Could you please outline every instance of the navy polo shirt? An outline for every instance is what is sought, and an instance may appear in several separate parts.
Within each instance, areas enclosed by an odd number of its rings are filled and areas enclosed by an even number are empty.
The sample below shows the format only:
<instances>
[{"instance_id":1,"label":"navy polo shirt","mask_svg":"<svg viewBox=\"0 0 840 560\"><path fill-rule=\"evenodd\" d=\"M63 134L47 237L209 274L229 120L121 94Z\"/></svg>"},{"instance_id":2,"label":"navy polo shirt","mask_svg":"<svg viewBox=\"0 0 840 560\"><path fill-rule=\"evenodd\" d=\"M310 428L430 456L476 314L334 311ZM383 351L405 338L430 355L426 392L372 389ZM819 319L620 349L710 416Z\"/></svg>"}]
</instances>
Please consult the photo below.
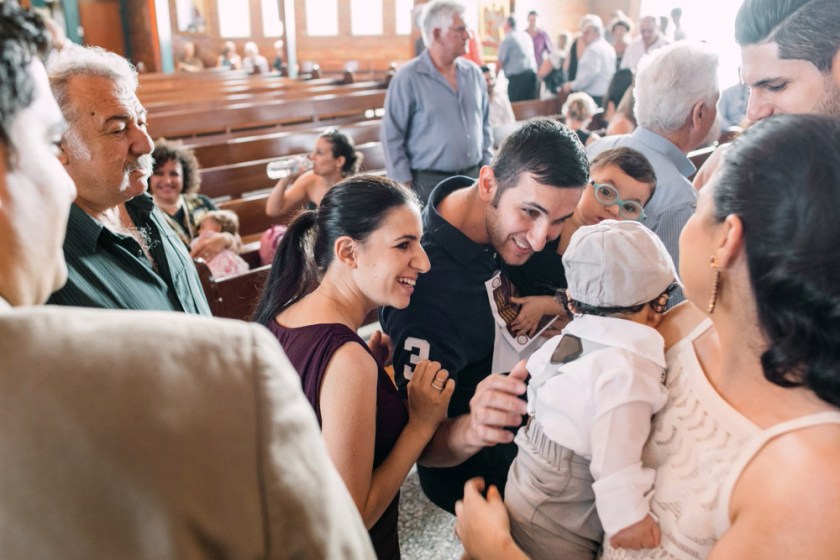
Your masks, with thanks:
<instances>
[{"instance_id":1,"label":"navy polo shirt","mask_svg":"<svg viewBox=\"0 0 840 560\"><path fill-rule=\"evenodd\" d=\"M459 176L446 179L435 188L423 213L424 232L421 242L431 262L430 272L419 276L409 306L402 310L386 307L380 311L381 324L394 343L394 367L397 384L403 391L416 363L424 359L439 361L457 383L449 407L449 417L456 417L469 412L469 402L478 383L490 374L495 340L495 327L484 283L499 269L499 261L492 245L477 244L439 215L436 206L453 191L473 185L474 179ZM483 476L489 482L503 489L509 467L516 453L516 445L508 444L484 449L460 465L450 468L436 468L418 467L422 487L427 496L438 506L453 512L454 502L462 497L464 482L475 476Z\"/></svg>"}]
</instances>

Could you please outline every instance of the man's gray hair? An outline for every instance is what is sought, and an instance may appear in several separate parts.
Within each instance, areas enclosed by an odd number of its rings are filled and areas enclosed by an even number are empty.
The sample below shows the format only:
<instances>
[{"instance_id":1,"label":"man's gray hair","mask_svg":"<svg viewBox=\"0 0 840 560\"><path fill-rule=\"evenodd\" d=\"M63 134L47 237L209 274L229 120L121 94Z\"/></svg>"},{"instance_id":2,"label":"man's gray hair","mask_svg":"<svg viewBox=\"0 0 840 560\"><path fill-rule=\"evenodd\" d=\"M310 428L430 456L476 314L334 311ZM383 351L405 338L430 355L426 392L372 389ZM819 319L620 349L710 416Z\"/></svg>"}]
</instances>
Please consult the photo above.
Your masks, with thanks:
<instances>
[{"instance_id":1,"label":"man's gray hair","mask_svg":"<svg viewBox=\"0 0 840 560\"><path fill-rule=\"evenodd\" d=\"M450 0L435 0L426 4L422 11L421 21L422 23L421 27L424 43L427 48L431 46L434 36L434 29L440 29L445 32L452 24L454 13L463 16L465 9L464 4Z\"/></svg>"},{"instance_id":2,"label":"man's gray hair","mask_svg":"<svg viewBox=\"0 0 840 560\"><path fill-rule=\"evenodd\" d=\"M66 120L72 124L75 119L75 108L71 105L68 93L68 86L71 79L77 76L94 76L107 78L129 88L133 91L137 90L138 82L137 73L132 64L117 54L98 47L77 47L64 50L53 55L50 59L47 68L51 89Z\"/></svg>"},{"instance_id":3,"label":"man's gray hair","mask_svg":"<svg viewBox=\"0 0 840 560\"><path fill-rule=\"evenodd\" d=\"M589 28L593 28L599 37L604 36L604 27L602 19L597 14L586 14L579 20L579 31L584 32Z\"/></svg>"},{"instance_id":4,"label":"man's gray hair","mask_svg":"<svg viewBox=\"0 0 840 560\"><path fill-rule=\"evenodd\" d=\"M811 62L824 74L831 72L833 59L840 48L840 2L836 0L746 0L740 8L736 18L736 39L740 46L774 42L778 44L779 58L789 60L805 60Z\"/></svg>"},{"instance_id":5,"label":"man's gray hair","mask_svg":"<svg viewBox=\"0 0 840 560\"><path fill-rule=\"evenodd\" d=\"M687 41L681 41L675 44L658 49L642 59L636 76L634 92L635 100L635 114L638 124L661 135L677 131L688 122L695 103L702 101L709 107L714 107L719 90L717 73L718 67L718 56L703 43Z\"/></svg>"}]
</instances>

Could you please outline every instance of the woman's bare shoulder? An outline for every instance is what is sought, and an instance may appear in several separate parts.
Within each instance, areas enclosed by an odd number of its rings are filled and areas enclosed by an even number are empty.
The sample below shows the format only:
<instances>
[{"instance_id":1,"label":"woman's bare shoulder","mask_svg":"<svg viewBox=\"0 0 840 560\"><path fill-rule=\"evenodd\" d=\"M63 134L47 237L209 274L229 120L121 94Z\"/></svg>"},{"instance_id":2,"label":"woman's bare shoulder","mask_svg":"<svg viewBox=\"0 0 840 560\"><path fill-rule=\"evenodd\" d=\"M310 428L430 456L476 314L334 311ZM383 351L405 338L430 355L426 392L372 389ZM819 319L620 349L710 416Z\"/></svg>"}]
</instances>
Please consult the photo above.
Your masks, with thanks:
<instances>
[{"instance_id":1,"label":"woman's bare shoulder","mask_svg":"<svg viewBox=\"0 0 840 560\"><path fill-rule=\"evenodd\" d=\"M665 340L665 349L669 348L690 334L706 317L698 308L688 301L684 301L671 309L664 315L662 320L657 328L659 332Z\"/></svg>"},{"instance_id":2,"label":"woman's bare shoulder","mask_svg":"<svg viewBox=\"0 0 840 560\"><path fill-rule=\"evenodd\" d=\"M730 505L731 527L719 544L719 551L733 553L714 555L715 558L745 557L737 551L749 550L757 557L772 559L796 557L814 559L835 558L840 545L840 535L836 529L840 522L840 447L840 424L823 424L786 433L771 440L759 451L743 472L734 489Z\"/></svg>"}]
</instances>

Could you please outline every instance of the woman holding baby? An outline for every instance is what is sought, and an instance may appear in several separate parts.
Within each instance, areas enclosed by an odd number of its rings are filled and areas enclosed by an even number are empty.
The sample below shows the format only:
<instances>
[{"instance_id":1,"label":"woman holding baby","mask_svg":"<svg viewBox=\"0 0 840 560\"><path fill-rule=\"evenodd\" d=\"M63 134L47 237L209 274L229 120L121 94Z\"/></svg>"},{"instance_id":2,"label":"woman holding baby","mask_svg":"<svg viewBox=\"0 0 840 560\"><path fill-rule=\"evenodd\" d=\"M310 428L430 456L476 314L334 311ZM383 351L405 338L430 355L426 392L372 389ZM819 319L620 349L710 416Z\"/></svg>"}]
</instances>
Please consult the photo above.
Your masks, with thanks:
<instances>
[{"instance_id":1,"label":"woman holding baby","mask_svg":"<svg viewBox=\"0 0 840 560\"><path fill-rule=\"evenodd\" d=\"M727 151L722 169L699 195L696 213L685 226L680 241L680 272L688 302L668 313L659 328L665 340L668 401L656 417L642 459L657 474L649 509L658 519L661 538L653 549L614 548L606 535L604 558L834 558L840 548L840 420L840 254L836 241L840 231L835 215L840 200L840 122L828 118L802 115L773 117L755 125ZM497 491L492 488L482 498L483 482L469 481L463 503L459 503L457 529L468 555L475 558L516 558L525 556L509 535L507 514Z\"/></svg>"}]
</instances>

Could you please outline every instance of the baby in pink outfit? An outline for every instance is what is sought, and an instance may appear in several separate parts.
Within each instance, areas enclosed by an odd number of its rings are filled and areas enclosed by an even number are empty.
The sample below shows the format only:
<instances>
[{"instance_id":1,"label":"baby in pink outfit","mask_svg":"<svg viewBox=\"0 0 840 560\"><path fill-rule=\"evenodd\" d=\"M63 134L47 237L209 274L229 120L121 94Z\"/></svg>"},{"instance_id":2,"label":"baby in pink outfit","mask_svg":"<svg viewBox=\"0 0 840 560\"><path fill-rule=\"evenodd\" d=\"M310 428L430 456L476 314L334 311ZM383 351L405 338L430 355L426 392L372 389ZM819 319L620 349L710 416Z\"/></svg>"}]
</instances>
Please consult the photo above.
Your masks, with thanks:
<instances>
[{"instance_id":1,"label":"baby in pink outfit","mask_svg":"<svg viewBox=\"0 0 840 560\"><path fill-rule=\"evenodd\" d=\"M216 210L205 213L199 224L199 236L192 241L191 245L194 247L198 240L213 233L223 232L238 236L239 223L238 217L234 212L227 210ZM243 273L249 270L249 265L234 251L230 249L224 249L206 263L216 279Z\"/></svg>"}]
</instances>

